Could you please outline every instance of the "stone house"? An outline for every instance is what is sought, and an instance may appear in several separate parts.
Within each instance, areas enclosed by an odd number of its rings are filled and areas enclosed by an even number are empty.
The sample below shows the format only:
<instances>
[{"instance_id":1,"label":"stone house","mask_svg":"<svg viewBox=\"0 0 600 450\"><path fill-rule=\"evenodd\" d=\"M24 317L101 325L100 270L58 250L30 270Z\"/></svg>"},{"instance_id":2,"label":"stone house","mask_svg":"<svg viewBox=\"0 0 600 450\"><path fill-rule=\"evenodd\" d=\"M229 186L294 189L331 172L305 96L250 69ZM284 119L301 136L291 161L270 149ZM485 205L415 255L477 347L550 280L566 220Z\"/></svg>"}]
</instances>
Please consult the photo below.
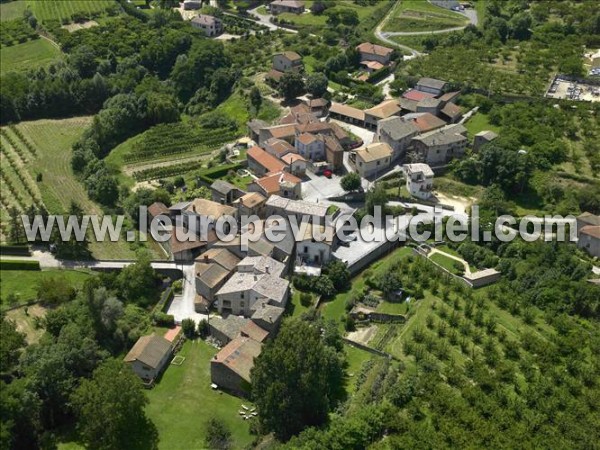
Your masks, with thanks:
<instances>
[{"instance_id":1,"label":"stone house","mask_svg":"<svg viewBox=\"0 0 600 450\"><path fill-rule=\"evenodd\" d=\"M425 163L435 166L445 164L454 158L459 158L463 156L467 145L466 130L464 126L458 124L454 124L414 137L411 143L413 150L421 154Z\"/></svg>"},{"instance_id":2,"label":"stone house","mask_svg":"<svg viewBox=\"0 0 600 450\"><path fill-rule=\"evenodd\" d=\"M376 141L388 144L392 150L392 161L403 159L406 155L406 151L413 137L417 136L419 129L411 120L406 120L403 118L394 116L378 122Z\"/></svg>"},{"instance_id":3,"label":"stone house","mask_svg":"<svg viewBox=\"0 0 600 450\"><path fill-rule=\"evenodd\" d=\"M231 341L216 354L211 361L211 382L215 384L222 389L241 396L249 396L251 384L250 373L254 363L254 359L260 355L262 347L261 343L249 338L239 336Z\"/></svg>"},{"instance_id":4,"label":"stone house","mask_svg":"<svg viewBox=\"0 0 600 450\"><path fill-rule=\"evenodd\" d=\"M422 77L417 83L415 87L416 90L433 94L436 96L442 95L445 87L448 84L444 81L426 77Z\"/></svg>"},{"instance_id":5,"label":"stone house","mask_svg":"<svg viewBox=\"0 0 600 450\"><path fill-rule=\"evenodd\" d=\"M273 305L281 307L285 307L289 294L289 281L270 274L262 274L237 272L229 279L217 293L217 306L220 314L227 313L249 317L254 309L255 303L259 301L265 301Z\"/></svg>"},{"instance_id":6,"label":"stone house","mask_svg":"<svg viewBox=\"0 0 600 450\"><path fill-rule=\"evenodd\" d=\"M387 143L381 142L373 143L350 154L350 161L354 163L356 170L362 178L366 178L383 173L390 165L392 157L392 149Z\"/></svg>"},{"instance_id":7,"label":"stone house","mask_svg":"<svg viewBox=\"0 0 600 450\"><path fill-rule=\"evenodd\" d=\"M125 357L123 361L145 382L151 382L157 378L168 363L172 354L172 349L171 342L164 338L153 334L140 337Z\"/></svg>"},{"instance_id":8,"label":"stone house","mask_svg":"<svg viewBox=\"0 0 600 450\"><path fill-rule=\"evenodd\" d=\"M379 63L384 66L389 64L391 60L394 51L393 49L378 45L367 42L357 45L356 49L360 54L360 61L374 61Z\"/></svg>"},{"instance_id":9,"label":"stone house","mask_svg":"<svg viewBox=\"0 0 600 450\"><path fill-rule=\"evenodd\" d=\"M273 69L277 71L282 73L294 71L301 71L303 67L302 61L302 57L298 53L291 51L287 51L275 55L273 58Z\"/></svg>"}]
</instances>

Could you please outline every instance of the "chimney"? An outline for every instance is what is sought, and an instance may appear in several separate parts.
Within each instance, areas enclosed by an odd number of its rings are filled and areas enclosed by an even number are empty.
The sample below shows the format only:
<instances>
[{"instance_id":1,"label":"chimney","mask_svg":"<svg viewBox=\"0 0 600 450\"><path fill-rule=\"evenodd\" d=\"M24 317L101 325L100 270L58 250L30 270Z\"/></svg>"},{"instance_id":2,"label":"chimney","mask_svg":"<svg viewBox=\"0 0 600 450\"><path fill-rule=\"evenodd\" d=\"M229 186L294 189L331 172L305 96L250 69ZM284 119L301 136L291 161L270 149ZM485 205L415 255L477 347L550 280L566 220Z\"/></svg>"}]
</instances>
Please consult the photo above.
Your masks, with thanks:
<instances>
[{"instance_id":1,"label":"chimney","mask_svg":"<svg viewBox=\"0 0 600 450\"><path fill-rule=\"evenodd\" d=\"M208 262L208 255L204 254L203 257L204 257L204 261L207 262Z\"/></svg>"},{"instance_id":2,"label":"chimney","mask_svg":"<svg viewBox=\"0 0 600 450\"><path fill-rule=\"evenodd\" d=\"M269 316L269 320L272 324L272 321L273 323L272 316Z\"/></svg>"}]
</instances>

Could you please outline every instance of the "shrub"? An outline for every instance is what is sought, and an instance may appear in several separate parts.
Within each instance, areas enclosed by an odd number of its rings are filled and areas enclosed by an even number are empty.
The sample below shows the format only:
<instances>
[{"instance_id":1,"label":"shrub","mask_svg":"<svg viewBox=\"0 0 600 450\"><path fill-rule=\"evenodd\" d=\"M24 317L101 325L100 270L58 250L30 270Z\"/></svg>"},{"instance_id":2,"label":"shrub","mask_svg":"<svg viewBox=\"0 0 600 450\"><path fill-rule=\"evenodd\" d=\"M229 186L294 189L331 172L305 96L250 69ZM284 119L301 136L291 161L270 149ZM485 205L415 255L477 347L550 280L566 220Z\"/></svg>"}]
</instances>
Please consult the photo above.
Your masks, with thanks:
<instances>
[{"instance_id":1,"label":"shrub","mask_svg":"<svg viewBox=\"0 0 600 450\"><path fill-rule=\"evenodd\" d=\"M39 261L19 260L0 260L0 270L29 270L33 271L37 270L41 270L40 267Z\"/></svg>"},{"instance_id":2,"label":"shrub","mask_svg":"<svg viewBox=\"0 0 600 450\"><path fill-rule=\"evenodd\" d=\"M196 335L196 325L193 319L183 319L182 323L181 324L184 335L188 338L194 338Z\"/></svg>"},{"instance_id":3,"label":"shrub","mask_svg":"<svg viewBox=\"0 0 600 450\"><path fill-rule=\"evenodd\" d=\"M157 326L166 327L171 327L175 325L175 323L174 316L172 315L161 312L155 312L152 317L155 325Z\"/></svg>"},{"instance_id":4,"label":"shrub","mask_svg":"<svg viewBox=\"0 0 600 450\"><path fill-rule=\"evenodd\" d=\"M302 292L300 295L300 302L303 306L307 307L311 305L312 303L312 296L310 293L306 292Z\"/></svg>"}]
</instances>

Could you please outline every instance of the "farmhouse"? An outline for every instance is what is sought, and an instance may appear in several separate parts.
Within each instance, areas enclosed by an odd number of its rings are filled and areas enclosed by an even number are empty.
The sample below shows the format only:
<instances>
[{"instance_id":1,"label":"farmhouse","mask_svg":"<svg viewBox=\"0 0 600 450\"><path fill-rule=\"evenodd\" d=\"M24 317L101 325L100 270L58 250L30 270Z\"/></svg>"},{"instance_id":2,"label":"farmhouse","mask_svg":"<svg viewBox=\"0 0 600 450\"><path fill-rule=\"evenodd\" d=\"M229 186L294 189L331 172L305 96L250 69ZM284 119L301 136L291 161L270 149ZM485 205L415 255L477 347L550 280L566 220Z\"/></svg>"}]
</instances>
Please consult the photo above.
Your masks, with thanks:
<instances>
[{"instance_id":1,"label":"farmhouse","mask_svg":"<svg viewBox=\"0 0 600 450\"><path fill-rule=\"evenodd\" d=\"M227 313L238 315L250 316L254 306L257 301L264 300L276 306L285 307L289 293L289 281L270 274L261 274L238 272L233 275L217 293L217 306L220 314Z\"/></svg>"},{"instance_id":2,"label":"farmhouse","mask_svg":"<svg viewBox=\"0 0 600 450\"><path fill-rule=\"evenodd\" d=\"M433 186L433 182L434 174L429 165L422 163L416 164L408 164L403 166L406 176L406 188L412 196L425 200L431 197L431 193Z\"/></svg>"},{"instance_id":3,"label":"farmhouse","mask_svg":"<svg viewBox=\"0 0 600 450\"><path fill-rule=\"evenodd\" d=\"M233 392L238 395L245 396L249 394L250 386L250 372L254 364L254 359L260 355L262 347L260 343L252 339L240 336L231 341L220 351L215 355L211 361L211 381L222 389Z\"/></svg>"},{"instance_id":4,"label":"farmhouse","mask_svg":"<svg viewBox=\"0 0 600 450\"><path fill-rule=\"evenodd\" d=\"M199 14L198 16L193 18L191 22L192 26L196 28L201 29L208 37L217 36L223 32L223 24L221 20L213 16L208 15L204 14Z\"/></svg>"},{"instance_id":5,"label":"farmhouse","mask_svg":"<svg viewBox=\"0 0 600 450\"><path fill-rule=\"evenodd\" d=\"M282 157L289 153L295 153L296 151L294 147L288 142L281 139L272 138L264 142L263 147L266 152L275 157L282 160Z\"/></svg>"},{"instance_id":6,"label":"farmhouse","mask_svg":"<svg viewBox=\"0 0 600 450\"><path fill-rule=\"evenodd\" d=\"M225 317L219 317L211 318L209 323L210 335L223 346L227 344L239 336L241 331L250 320L240 316L230 314Z\"/></svg>"},{"instance_id":7,"label":"farmhouse","mask_svg":"<svg viewBox=\"0 0 600 450\"><path fill-rule=\"evenodd\" d=\"M282 162L286 163L286 170L290 173L296 176L301 177L305 175L307 167L307 163L306 159L302 156L294 153L288 153L281 158Z\"/></svg>"},{"instance_id":8,"label":"farmhouse","mask_svg":"<svg viewBox=\"0 0 600 450\"><path fill-rule=\"evenodd\" d=\"M447 125L445 121L441 119L430 113L411 113L403 116L404 120L412 120L414 124L418 129L419 133L425 133L436 129L441 128Z\"/></svg>"},{"instance_id":9,"label":"farmhouse","mask_svg":"<svg viewBox=\"0 0 600 450\"><path fill-rule=\"evenodd\" d=\"M320 266L325 264L331 260L332 256L332 251L335 235L335 230L327 230L325 226L319 225L306 224L304 235L299 238L296 252L299 265L307 264ZM322 239L315 239L314 236L323 237Z\"/></svg>"},{"instance_id":10,"label":"farmhouse","mask_svg":"<svg viewBox=\"0 0 600 450\"><path fill-rule=\"evenodd\" d=\"M487 144L498 137L498 134L492 131L485 130L478 133L474 136L473 147L473 151L478 152L483 145Z\"/></svg>"},{"instance_id":11,"label":"farmhouse","mask_svg":"<svg viewBox=\"0 0 600 450\"><path fill-rule=\"evenodd\" d=\"M304 1L296 0L276 0L270 3L270 8L271 14L276 15L281 13L285 13L302 14L305 10L305 5Z\"/></svg>"},{"instance_id":12,"label":"farmhouse","mask_svg":"<svg viewBox=\"0 0 600 450\"><path fill-rule=\"evenodd\" d=\"M247 256L237 264L237 271L243 273L248 273L269 274L280 277L282 276L286 268L284 264L268 256L264 256Z\"/></svg>"},{"instance_id":13,"label":"farmhouse","mask_svg":"<svg viewBox=\"0 0 600 450\"><path fill-rule=\"evenodd\" d=\"M377 121L384 119L394 116L399 116L402 109L400 103L396 100L391 100L386 100L379 104L375 106L364 111L365 117L365 127L371 129L377 129Z\"/></svg>"},{"instance_id":14,"label":"farmhouse","mask_svg":"<svg viewBox=\"0 0 600 450\"><path fill-rule=\"evenodd\" d=\"M248 168L254 172L258 177L263 176L273 172L280 172L285 168L285 164L281 162L281 161L258 146L255 146L247 151Z\"/></svg>"},{"instance_id":15,"label":"farmhouse","mask_svg":"<svg viewBox=\"0 0 600 450\"><path fill-rule=\"evenodd\" d=\"M264 205L266 201L266 197L258 192L249 192L235 201L234 204L238 209L239 217L246 216L254 215L261 216Z\"/></svg>"},{"instance_id":16,"label":"farmhouse","mask_svg":"<svg viewBox=\"0 0 600 450\"><path fill-rule=\"evenodd\" d=\"M125 357L124 360L141 379L146 382L151 382L158 377L170 359L172 352L172 347L170 342L164 338L153 334L154 335L141 336Z\"/></svg>"},{"instance_id":17,"label":"farmhouse","mask_svg":"<svg viewBox=\"0 0 600 450\"><path fill-rule=\"evenodd\" d=\"M577 246L582 249L588 252L591 256L600 258L600 225L587 225L582 227L578 234L578 241Z\"/></svg>"},{"instance_id":18,"label":"farmhouse","mask_svg":"<svg viewBox=\"0 0 600 450\"><path fill-rule=\"evenodd\" d=\"M365 62L372 61L381 64L380 68L390 63L394 51L393 49L378 45L367 42L357 45L356 49L360 54L360 58L361 62Z\"/></svg>"},{"instance_id":19,"label":"farmhouse","mask_svg":"<svg viewBox=\"0 0 600 450\"><path fill-rule=\"evenodd\" d=\"M377 141L388 144L392 150L392 160L394 160L405 157L406 151L413 137L415 137L419 132L419 128L410 120L406 120L400 117L396 116L381 120L378 123L376 138L377 136Z\"/></svg>"},{"instance_id":20,"label":"farmhouse","mask_svg":"<svg viewBox=\"0 0 600 450\"><path fill-rule=\"evenodd\" d=\"M273 195L280 195L284 197L294 199L301 198L302 188L302 180L290 173L283 171L269 173L265 176L254 181L248 185L248 190L251 192L255 192L259 193L265 197L269 197Z\"/></svg>"},{"instance_id":21,"label":"farmhouse","mask_svg":"<svg viewBox=\"0 0 600 450\"><path fill-rule=\"evenodd\" d=\"M261 303L253 313L251 317L251 320L263 329L271 333L275 332L278 328L282 320L285 309L277 306L271 305L267 303Z\"/></svg>"},{"instance_id":22,"label":"farmhouse","mask_svg":"<svg viewBox=\"0 0 600 450\"><path fill-rule=\"evenodd\" d=\"M350 155L350 160L354 162L355 168L362 178L367 178L379 174L390 166L392 155L392 149L387 143L382 142L378 143L373 143L357 151Z\"/></svg>"},{"instance_id":23,"label":"farmhouse","mask_svg":"<svg viewBox=\"0 0 600 450\"><path fill-rule=\"evenodd\" d=\"M291 51L287 51L282 53L276 54L273 58L273 70L283 73L293 71L301 71L303 67L302 61L302 57L298 53Z\"/></svg>"},{"instance_id":24,"label":"farmhouse","mask_svg":"<svg viewBox=\"0 0 600 450\"><path fill-rule=\"evenodd\" d=\"M419 91L433 94L436 96L442 95L445 87L447 83L444 81L431 78L424 77L419 80L415 88Z\"/></svg>"},{"instance_id":25,"label":"farmhouse","mask_svg":"<svg viewBox=\"0 0 600 450\"><path fill-rule=\"evenodd\" d=\"M344 122L360 126L364 126L365 117L365 113L361 110L350 106L339 103L333 102L330 108L329 112L329 116L334 119L340 120Z\"/></svg>"},{"instance_id":26,"label":"farmhouse","mask_svg":"<svg viewBox=\"0 0 600 450\"><path fill-rule=\"evenodd\" d=\"M222 204L230 205L232 203L238 198L245 194L242 191L234 185L224 180L216 180L211 184L210 188L212 201Z\"/></svg>"},{"instance_id":27,"label":"farmhouse","mask_svg":"<svg viewBox=\"0 0 600 450\"><path fill-rule=\"evenodd\" d=\"M411 145L415 151L420 152L426 163L432 165L441 165L447 163L453 158L462 157L466 148L467 138L465 137L466 129L461 125L454 124L421 135L413 138Z\"/></svg>"}]
</instances>

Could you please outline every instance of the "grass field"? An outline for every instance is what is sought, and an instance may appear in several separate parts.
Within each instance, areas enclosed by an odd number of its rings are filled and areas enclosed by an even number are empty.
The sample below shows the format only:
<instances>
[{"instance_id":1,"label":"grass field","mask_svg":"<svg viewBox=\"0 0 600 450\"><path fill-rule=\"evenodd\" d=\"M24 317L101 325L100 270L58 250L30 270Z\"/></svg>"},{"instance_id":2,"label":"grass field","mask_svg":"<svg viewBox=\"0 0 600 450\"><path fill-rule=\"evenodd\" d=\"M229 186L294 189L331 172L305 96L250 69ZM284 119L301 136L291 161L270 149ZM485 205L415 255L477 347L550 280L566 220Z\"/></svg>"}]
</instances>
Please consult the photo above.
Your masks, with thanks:
<instances>
[{"instance_id":1,"label":"grass field","mask_svg":"<svg viewBox=\"0 0 600 450\"><path fill-rule=\"evenodd\" d=\"M8 21L16 19L22 18L27 5L26 1L20 0L22 1L12 1L0 4L0 21Z\"/></svg>"},{"instance_id":2,"label":"grass field","mask_svg":"<svg viewBox=\"0 0 600 450\"><path fill-rule=\"evenodd\" d=\"M250 404L246 401L211 389L210 372L210 361L218 350L202 341L187 341L178 354L186 358L181 366L169 365L158 384L152 390L146 391L150 402L146 410L148 415L159 431L159 449L194 449L205 448L205 422L212 417L218 417L226 423L232 434L232 448L242 448L253 442L248 430L249 426L248 421L243 420L238 413L242 403Z\"/></svg>"},{"instance_id":3,"label":"grass field","mask_svg":"<svg viewBox=\"0 0 600 450\"><path fill-rule=\"evenodd\" d=\"M42 21L53 20L68 21L74 14L81 13L88 15L103 12L106 8L117 4L115 0L26 0L27 5L31 8L37 18Z\"/></svg>"},{"instance_id":4,"label":"grass field","mask_svg":"<svg viewBox=\"0 0 600 450\"><path fill-rule=\"evenodd\" d=\"M34 271L10 270L4 270L0 271L0 300L2 307L9 306L6 302L7 298L10 293L14 293L21 304L36 299L37 287L38 283L44 279L56 277L64 277L72 283L77 288L81 287L84 281L92 275L91 271L81 270L72 270L50 269L52 270Z\"/></svg>"},{"instance_id":5,"label":"grass field","mask_svg":"<svg viewBox=\"0 0 600 450\"><path fill-rule=\"evenodd\" d=\"M21 72L46 66L51 62L61 56L61 52L56 46L46 39L41 38L8 47L0 48L0 74L4 74L11 71Z\"/></svg>"},{"instance_id":6,"label":"grass field","mask_svg":"<svg viewBox=\"0 0 600 450\"><path fill-rule=\"evenodd\" d=\"M342 327L343 325L341 321L345 313L345 306L346 300L352 296L353 294L362 290L365 285L365 281L366 275L375 276L380 273L385 272L393 262L412 254L412 250L407 247L400 247L387 256L372 264L369 268L358 275L352 281L352 288L348 291L337 294L332 300L321 303L320 308L321 313L325 318L335 320Z\"/></svg>"},{"instance_id":7,"label":"grass field","mask_svg":"<svg viewBox=\"0 0 600 450\"><path fill-rule=\"evenodd\" d=\"M88 214L102 214L101 208L88 198L85 188L72 172L71 165L72 144L78 139L91 121L91 116L59 120L42 120L20 123L13 129L9 127L2 127L2 154L3 182L1 187L3 219L6 220L6 207L11 204L23 209L31 204L33 196L29 192L39 196L49 212L54 213L67 212L72 202L76 202ZM126 259L135 257L135 253L126 242L121 240L117 242L90 242L89 248L96 259ZM164 254L149 246L155 257L163 258ZM9 189L5 179L9 179L17 195ZM38 174L42 177L40 182L35 181ZM7 156L11 157L13 161L9 165ZM22 133L23 140L17 133Z\"/></svg>"},{"instance_id":8,"label":"grass field","mask_svg":"<svg viewBox=\"0 0 600 450\"><path fill-rule=\"evenodd\" d=\"M471 137L478 133L482 131L487 130L493 131L497 133L500 131L500 127L490 124L489 120L487 115L483 113L477 112L465 123L465 128L466 126L468 132Z\"/></svg>"},{"instance_id":9,"label":"grass field","mask_svg":"<svg viewBox=\"0 0 600 450\"><path fill-rule=\"evenodd\" d=\"M277 17L295 25L304 28L319 29L328 27L327 23L327 17L325 14L317 15L308 12L303 14L298 15L290 13L283 13L278 15ZM365 6L361 6L349 0L338 0L335 7L351 9L357 12L360 23L362 23L367 19L373 15L374 11L381 7L384 2L378 2L373 5ZM304 1L307 12L314 2L315 1L310 0Z\"/></svg>"},{"instance_id":10,"label":"grass field","mask_svg":"<svg viewBox=\"0 0 600 450\"><path fill-rule=\"evenodd\" d=\"M430 259L438 264L447 270L456 275L461 275L463 271L459 270L459 267L463 267L459 262L440 253L435 254L431 255Z\"/></svg>"},{"instance_id":11,"label":"grass field","mask_svg":"<svg viewBox=\"0 0 600 450\"><path fill-rule=\"evenodd\" d=\"M464 26L468 25L468 20L463 15L434 5L426 1L420 0L403 0L395 8L392 16L385 25L384 31L393 32L411 32L432 31Z\"/></svg>"}]
</instances>

